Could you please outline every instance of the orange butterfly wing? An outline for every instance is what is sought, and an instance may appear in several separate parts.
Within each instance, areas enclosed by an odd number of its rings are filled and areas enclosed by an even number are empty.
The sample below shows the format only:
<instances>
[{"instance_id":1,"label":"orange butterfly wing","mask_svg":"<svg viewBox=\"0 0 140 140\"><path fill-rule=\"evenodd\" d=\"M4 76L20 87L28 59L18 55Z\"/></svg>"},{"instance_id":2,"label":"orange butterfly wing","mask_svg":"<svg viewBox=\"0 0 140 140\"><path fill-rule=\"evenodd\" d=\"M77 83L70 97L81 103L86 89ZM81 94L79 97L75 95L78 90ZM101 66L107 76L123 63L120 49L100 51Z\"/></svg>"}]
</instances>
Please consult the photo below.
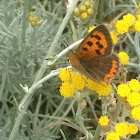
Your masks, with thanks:
<instances>
[{"instance_id":1,"label":"orange butterfly wing","mask_svg":"<svg viewBox=\"0 0 140 140\"><path fill-rule=\"evenodd\" d=\"M111 53L113 44L110 34L106 27L103 25L99 25L99 26L92 30L86 38L84 39L76 50L75 53L76 57L81 60L89 60L93 59L93 58L98 56L109 55Z\"/></svg>"},{"instance_id":2,"label":"orange butterfly wing","mask_svg":"<svg viewBox=\"0 0 140 140\"><path fill-rule=\"evenodd\" d=\"M90 76L90 75L85 68L80 62L75 55L75 54L71 49L69 52L69 58L72 66L80 73L91 79L95 81L96 80L92 78L92 76ZM93 77L94 77L95 76L93 76Z\"/></svg>"},{"instance_id":3,"label":"orange butterfly wing","mask_svg":"<svg viewBox=\"0 0 140 140\"><path fill-rule=\"evenodd\" d=\"M84 39L76 50L74 54L74 52L70 50L69 52L69 56L71 64L75 69L89 78L97 82L104 81L107 83L109 83L109 79L116 77L116 73L118 72L119 64L119 60L117 56L113 53L112 52L112 47L113 45L111 37L109 32L105 26L103 25L101 25L92 30L91 33Z\"/></svg>"}]
</instances>

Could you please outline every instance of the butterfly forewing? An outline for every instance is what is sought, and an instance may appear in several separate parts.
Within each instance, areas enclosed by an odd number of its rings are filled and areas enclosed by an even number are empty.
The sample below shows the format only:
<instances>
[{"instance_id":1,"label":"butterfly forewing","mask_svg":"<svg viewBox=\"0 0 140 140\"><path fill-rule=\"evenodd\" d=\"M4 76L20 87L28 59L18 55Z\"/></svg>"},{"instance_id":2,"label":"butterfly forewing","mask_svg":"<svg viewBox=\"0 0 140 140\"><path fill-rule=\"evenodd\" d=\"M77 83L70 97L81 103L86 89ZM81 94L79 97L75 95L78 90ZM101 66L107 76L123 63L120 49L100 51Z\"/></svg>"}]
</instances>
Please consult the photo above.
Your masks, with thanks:
<instances>
[{"instance_id":1,"label":"butterfly forewing","mask_svg":"<svg viewBox=\"0 0 140 140\"><path fill-rule=\"evenodd\" d=\"M111 53L113 44L110 34L108 30L104 25L101 25L92 30L88 36L84 39L76 50L75 53L76 57L80 60L91 60L92 58L101 56L108 55Z\"/></svg>"},{"instance_id":2,"label":"butterfly forewing","mask_svg":"<svg viewBox=\"0 0 140 140\"><path fill-rule=\"evenodd\" d=\"M73 68L74 67L76 71L77 70L80 73L93 80L96 81L96 78L93 78L94 76L92 76L88 73L84 66L80 62L76 57L74 53L72 50L69 51L69 59L70 59L70 62ZM95 76L96 76L96 75Z\"/></svg>"}]
</instances>

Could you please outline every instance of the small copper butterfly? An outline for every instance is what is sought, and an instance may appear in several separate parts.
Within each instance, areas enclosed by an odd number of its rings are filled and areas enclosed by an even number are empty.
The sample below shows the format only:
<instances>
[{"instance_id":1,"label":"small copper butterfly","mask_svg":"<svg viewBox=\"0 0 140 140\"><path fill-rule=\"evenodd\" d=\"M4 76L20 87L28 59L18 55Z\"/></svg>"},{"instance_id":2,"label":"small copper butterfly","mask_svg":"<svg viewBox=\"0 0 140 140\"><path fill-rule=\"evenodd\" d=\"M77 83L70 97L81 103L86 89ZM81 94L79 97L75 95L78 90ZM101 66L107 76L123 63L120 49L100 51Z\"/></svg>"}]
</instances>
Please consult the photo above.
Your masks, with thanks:
<instances>
[{"instance_id":1,"label":"small copper butterfly","mask_svg":"<svg viewBox=\"0 0 140 140\"><path fill-rule=\"evenodd\" d=\"M106 81L104 82L109 83L109 80L116 77L119 67L120 64L118 56L113 52L112 51L113 46L113 42L110 34L107 28L103 25L99 25L88 34L86 38L82 41L78 48L77 48L74 53L71 49L69 52L69 57L71 65L80 73L84 75L94 81L97 82Z\"/></svg>"}]
</instances>

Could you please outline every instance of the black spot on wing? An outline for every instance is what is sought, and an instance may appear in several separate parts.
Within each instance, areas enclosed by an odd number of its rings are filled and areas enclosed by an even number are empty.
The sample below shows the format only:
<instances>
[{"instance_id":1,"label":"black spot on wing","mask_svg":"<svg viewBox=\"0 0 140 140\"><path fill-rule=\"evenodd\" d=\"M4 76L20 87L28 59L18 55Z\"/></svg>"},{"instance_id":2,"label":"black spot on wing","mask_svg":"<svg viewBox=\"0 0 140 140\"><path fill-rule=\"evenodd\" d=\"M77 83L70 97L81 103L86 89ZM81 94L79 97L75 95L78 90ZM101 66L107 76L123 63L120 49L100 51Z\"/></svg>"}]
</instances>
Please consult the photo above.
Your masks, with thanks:
<instances>
[{"instance_id":1,"label":"black spot on wing","mask_svg":"<svg viewBox=\"0 0 140 140\"><path fill-rule=\"evenodd\" d=\"M101 44L97 46L100 48L102 48L105 47Z\"/></svg>"},{"instance_id":2,"label":"black spot on wing","mask_svg":"<svg viewBox=\"0 0 140 140\"><path fill-rule=\"evenodd\" d=\"M94 36L94 37L99 40L101 40L101 37L97 35Z\"/></svg>"},{"instance_id":3,"label":"black spot on wing","mask_svg":"<svg viewBox=\"0 0 140 140\"><path fill-rule=\"evenodd\" d=\"M83 50L85 51L89 50L88 49L84 47Z\"/></svg>"},{"instance_id":4,"label":"black spot on wing","mask_svg":"<svg viewBox=\"0 0 140 140\"><path fill-rule=\"evenodd\" d=\"M93 34L89 37L92 37L93 39L93 37L97 39L97 40L101 40L101 37L97 35L93 35Z\"/></svg>"},{"instance_id":5,"label":"black spot on wing","mask_svg":"<svg viewBox=\"0 0 140 140\"><path fill-rule=\"evenodd\" d=\"M91 41L88 41L86 44L91 47L93 44Z\"/></svg>"},{"instance_id":6,"label":"black spot on wing","mask_svg":"<svg viewBox=\"0 0 140 140\"><path fill-rule=\"evenodd\" d=\"M104 46L98 41L97 40L96 44L98 47L102 49Z\"/></svg>"},{"instance_id":7,"label":"black spot on wing","mask_svg":"<svg viewBox=\"0 0 140 140\"><path fill-rule=\"evenodd\" d=\"M95 50L98 55L102 55L101 54L100 50Z\"/></svg>"},{"instance_id":8,"label":"black spot on wing","mask_svg":"<svg viewBox=\"0 0 140 140\"><path fill-rule=\"evenodd\" d=\"M100 42L98 41L97 40L96 45L100 45Z\"/></svg>"}]
</instances>

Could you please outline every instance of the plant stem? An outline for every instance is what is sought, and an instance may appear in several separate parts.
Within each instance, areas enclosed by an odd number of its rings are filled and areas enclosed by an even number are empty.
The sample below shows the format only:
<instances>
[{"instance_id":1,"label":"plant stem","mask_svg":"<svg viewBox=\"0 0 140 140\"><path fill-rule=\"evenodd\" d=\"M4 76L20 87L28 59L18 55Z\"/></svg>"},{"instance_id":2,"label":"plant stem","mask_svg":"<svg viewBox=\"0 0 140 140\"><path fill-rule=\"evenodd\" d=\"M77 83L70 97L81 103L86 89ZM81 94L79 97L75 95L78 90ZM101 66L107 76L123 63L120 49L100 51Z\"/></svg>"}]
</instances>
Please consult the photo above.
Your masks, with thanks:
<instances>
[{"instance_id":1,"label":"plant stem","mask_svg":"<svg viewBox=\"0 0 140 140\"><path fill-rule=\"evenodd\" d=\"M67 24L70 18L74 8L78 2L80 0L74 0L71 5L68 9L68 10L63 20L57 33L51 45L47 55L46 54L46 58L43 63L39 71L38 72L36 77L34 83L40 79L43 75L47 68L47 63L46 59L50 58L54 53L57 48L58 42L65 28L65 27Z\"/></svg>"},{"instance_id":2,"label":"plant stem","mask_svg":"<svg viewBox=\"0 0 140 140\"><path fill-rule=\"evenodd\" d=\"M47 62L49 63L46 64L50 65L53 65L56 61L69 51L71 49L80 44L83 40L84 39L81 39L76 42L72 44L58 54L53 60Z\"/></svg>"},{"instance_id":3,"label":"plant stem","mask_svg":"<svg viewBox=\"0 0 140 140\"><path fill-rule=\"evenodd\" d=\"M99 0L94 0L94 7L93 8L94 12L93 19L93 24L95 22L97 14L97 12L99 4Z\"/></svg>"},{"instance_id":4,"label":"plant stem","mask_svg":"<svg viewBox=\"0 0 140 140\"><path fill-rule=\"evenodd\" d=\"M52 43L47 55L46 58L48 58L52 55L53 55L54 52L57 46L59 40L65 28L65 27L67 24L70 18L74 8L78 2L80 0L74 0L71 5L68 9L68 10L63 20L57 33L55 37L53 42Z\"/></svg>"},{"instance_id":5,"label":"plant stem","mask_svg":"<svg viewBox=\"0 0 140 140\"><path fill-rule=\"evenodd\" d=\"M70 23L71 29L73 33L72 37L74 41L77 41L77 35L76 30L74 25L73 20L70 20Z\"/></svg>"},{"instance_id":6,"label":"plant stem","mask_svg":"<svg viewBox=\"0 0 140 140\"><path fill-rule=\"evenodd\" d=\"M26 48L28 46L25 45L26 43L25 39L26 41L26 29L27 19L28 5L28 0L25 0L24 3L24 11L23 16L22 29L22 42L21 53L22 51L21 57L21 61L20 59L21 63L25 57L23 56L25 56Z\"/></svg>"},{"instance_id":7,"label":"plant stem","mask_svg":"<svg viewBox=\"0 0 140 140\"><path fill-rule=\"evenodd\" d=\"M99 123L96 129L95 134L93 140L98 140L100 135L101 129L101 125L100 127Z\"/></svg>"},{"instance_id":8,"label":"plant stem","mask_svg":"<svg viewBox=\"0 0 140 140\"><path fill-rule=\"evenodd\" d=\"M59 71L55 71L53 72L52 72L48 75L39 81L31 87L25 95L24 97L19 105L19 111L21 112L19 112L15 122L14 126L10 135L9 140L15 140L15 138L19 130L19 127L25 114L26 114L27 109L31 101L33 94L35 91L36 90L40 87L41 87L40 85L44 82L57 75L58 75Z\"/></svg>"}]
</instances>

